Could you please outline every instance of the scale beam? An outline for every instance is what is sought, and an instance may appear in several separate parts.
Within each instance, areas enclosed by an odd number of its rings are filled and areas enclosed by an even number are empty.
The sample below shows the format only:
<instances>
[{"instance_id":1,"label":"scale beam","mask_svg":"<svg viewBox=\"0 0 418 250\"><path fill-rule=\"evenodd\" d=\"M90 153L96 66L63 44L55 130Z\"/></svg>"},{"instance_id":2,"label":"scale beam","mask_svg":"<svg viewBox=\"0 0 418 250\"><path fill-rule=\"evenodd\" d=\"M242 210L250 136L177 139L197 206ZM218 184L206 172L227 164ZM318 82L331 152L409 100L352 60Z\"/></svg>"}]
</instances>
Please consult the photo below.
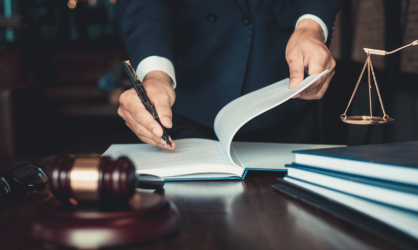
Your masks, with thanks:
<instances>
[{"instance_id":1,"label":"scale beam","mask_svg":"<svg viewBox=\"0 0 418 250\"><path fill-rule=\"evenodd\" d=\"M383 50L378 50L374 49L364 48L364 50L367 54L374 55L387 55L392 54L398 51L411 46L415 46L418 45L418 40L415 41L409 44L397 49L390 52L387 52Z\"/></svg>"}]
</instances>

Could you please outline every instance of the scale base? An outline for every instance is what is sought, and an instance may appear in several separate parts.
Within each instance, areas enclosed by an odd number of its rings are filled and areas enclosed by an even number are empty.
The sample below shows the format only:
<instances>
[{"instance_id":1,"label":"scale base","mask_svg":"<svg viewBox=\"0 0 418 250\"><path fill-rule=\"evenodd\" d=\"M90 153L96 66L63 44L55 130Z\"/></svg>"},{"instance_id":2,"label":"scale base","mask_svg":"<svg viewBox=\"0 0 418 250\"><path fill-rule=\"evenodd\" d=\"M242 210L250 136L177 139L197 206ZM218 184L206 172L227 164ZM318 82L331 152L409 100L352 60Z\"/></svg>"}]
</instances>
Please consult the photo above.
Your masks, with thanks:
<instances>
[{"instance_id":1,"label":"scale base","mask_svg":"<svg viewBox=\"0 0 418 250\"><path fill-rule=\"evenodd\" d=\"M392 118L387 117L385 120L384 117L372 116L346 116L342 115L341 118L342 121L349 124L364 125L380 125L389 124L393 122L395 120Z\"/></svg>"}]
</instances>

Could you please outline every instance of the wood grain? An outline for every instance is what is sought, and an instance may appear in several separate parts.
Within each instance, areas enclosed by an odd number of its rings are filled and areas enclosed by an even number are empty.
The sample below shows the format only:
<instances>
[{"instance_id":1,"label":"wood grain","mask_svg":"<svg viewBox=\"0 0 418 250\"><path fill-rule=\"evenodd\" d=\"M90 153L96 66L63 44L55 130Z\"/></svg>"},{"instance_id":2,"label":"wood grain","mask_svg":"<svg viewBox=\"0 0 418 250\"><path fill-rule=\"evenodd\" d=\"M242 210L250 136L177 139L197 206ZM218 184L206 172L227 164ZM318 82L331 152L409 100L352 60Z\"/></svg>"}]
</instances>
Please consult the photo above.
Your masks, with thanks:
<instances>
[{"instance_id":1,"label":"wood grain","mask_svg":"<svg viewBox=\"0 0 418 250\"><path fill-rule=\"evenodd\" d=\"M365 231L300 201L274 190L271 185L277 182L275 176L254 176L242 181L215 181L173 182L167 183L164 190L166 198L174 202L180 211L181 217L181 232L176 235L161 241L138 245L124 247L124 249L253 249L397 249L384 240L376 237ZM32 212L46 201L52 198L48 189L8 201L0 203L0 216L1 221L0 240L3 249L43 249L42 244L30 240L26 231L28 221ZM8 171L15 165L29 162L45 166L52 160L45 157L29 158L0 158L0 174Z\"/></svg>"}]
</instances>

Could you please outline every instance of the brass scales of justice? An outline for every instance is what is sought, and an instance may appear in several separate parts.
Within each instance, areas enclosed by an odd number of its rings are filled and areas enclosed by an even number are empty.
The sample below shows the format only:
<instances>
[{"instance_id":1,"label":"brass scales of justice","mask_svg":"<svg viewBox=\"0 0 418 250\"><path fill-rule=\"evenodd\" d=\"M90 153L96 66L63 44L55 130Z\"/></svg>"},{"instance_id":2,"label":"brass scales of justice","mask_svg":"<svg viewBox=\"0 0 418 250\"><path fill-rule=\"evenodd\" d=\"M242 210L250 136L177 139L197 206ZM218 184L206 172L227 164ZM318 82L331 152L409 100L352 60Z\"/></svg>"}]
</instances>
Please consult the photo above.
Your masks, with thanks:
<instances>
[{"instance_id":1,"label":"brass scales of justice","mask_svg":"<svg viewBox=\"0 0 418 250\"><path fill-rule=\"evenodd\" d=\"M388 55L394 53L407 47L412 46L418 45L418 40L417 40L407 45L390 52L387 52L383 50L379 50L364 48L364 50L367 54L367 58L364 66L347 107L344 113L340 117L343 122L351 124L364 125L380 125L392 123L394 119L389 117L386 113L384 107L381 96L379 90L372 64L370 55ZM350 106L364 73L367 65L368 71L369 98L370 110L370 116L362 115L364 116L347 116L346 114ZM376 89L379 99L380 103L383 113L382 117L372 115L372 106L371 89L372 87L370 75L370 70L372 73L373 79L375 83Z\"/></svg>"}]
</instances>

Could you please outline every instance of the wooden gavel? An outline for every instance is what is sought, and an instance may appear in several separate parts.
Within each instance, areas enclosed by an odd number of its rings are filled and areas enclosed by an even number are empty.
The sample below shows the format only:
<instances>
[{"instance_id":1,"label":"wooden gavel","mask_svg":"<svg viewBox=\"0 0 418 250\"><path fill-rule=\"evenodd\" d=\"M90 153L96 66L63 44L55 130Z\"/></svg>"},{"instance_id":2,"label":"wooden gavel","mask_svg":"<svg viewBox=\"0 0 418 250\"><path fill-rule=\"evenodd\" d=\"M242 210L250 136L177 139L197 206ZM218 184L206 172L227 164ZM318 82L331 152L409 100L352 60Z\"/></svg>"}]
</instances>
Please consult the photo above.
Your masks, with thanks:
<instances>
[{"instance_id":1,"label":"wooden gavel","mask_svg":"<svg viewBox=\"0 0 418 250\"><path fill-rule=\"evenodd\" d=\"M164 180L158 177L149 175L137 175L133 162L124 156L114 160L108 157L80 157L60 156L53 163L48 174L51 190L60 201L53 199L46 203L36 210L31 219L29 227L30 236L34 240L53 246L81 249L118 248L123 245L129 245L163 238L178 231L180 226L179 213L174 204L164 198L161 194L149 192L135 192L135 187L161 188L164 184Z\"/></svg>"},{"instance_id":2,"label":"wooden gavel","mask_svg":"<svg viewBox=\"0 0 418 250\"><path fill-rule=\"evenodd\" d=\"M115 202L126 201L133 195L136 187L151 188L161 188L164 184L164 179L154 176L143 176L143 178L138 178L134 165L131 160L126 157L121 157L115 160L109 157L79 157L75 158L67 156L61 156L56 159L52 165L50 175L50 185L55 197L61 200L67 200L72 197L78 201L99 202Z\"/></svg>"}]
</instances>

